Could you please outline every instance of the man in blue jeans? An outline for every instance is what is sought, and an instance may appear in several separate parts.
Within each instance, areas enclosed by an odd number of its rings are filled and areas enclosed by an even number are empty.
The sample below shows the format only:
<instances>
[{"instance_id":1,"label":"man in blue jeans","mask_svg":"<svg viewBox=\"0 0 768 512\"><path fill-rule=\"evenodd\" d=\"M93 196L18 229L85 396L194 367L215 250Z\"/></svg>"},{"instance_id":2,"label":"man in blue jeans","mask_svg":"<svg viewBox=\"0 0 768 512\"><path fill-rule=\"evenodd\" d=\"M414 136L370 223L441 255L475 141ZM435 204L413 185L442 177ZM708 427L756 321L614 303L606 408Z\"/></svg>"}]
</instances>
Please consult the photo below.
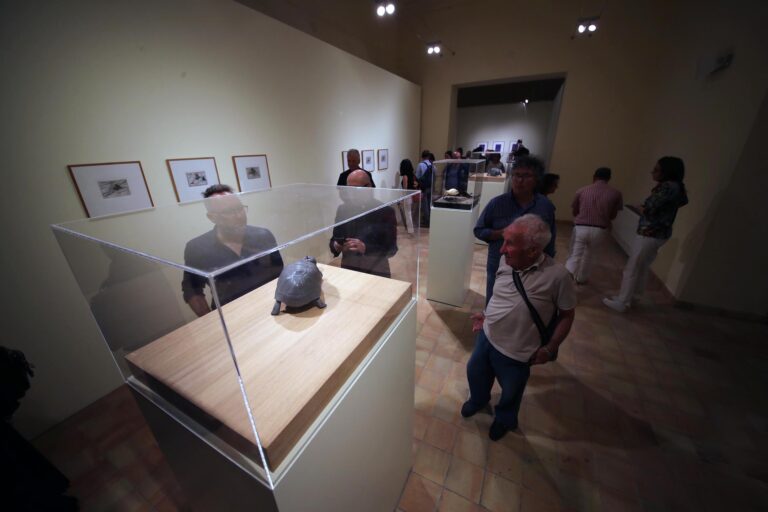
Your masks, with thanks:
<instances>
[{"instance_id":1,"label":"man in blue jeans","mask_svg":"<svg viewBox=\"0 0 768 512\"><path fill-rule=\"evenodd\" d=\"M543 251L550 241L550 226L537 215L527 214L516 219L503 232L502 257L493 290L493 294L483 313L472 315L473 331L478 332L475 347L467 366L467 374L471 397L462 405L461 414L467 419L488 405L494 379L498 380L502 390L501 398L494 409L494 419L488 435L494 442L518 427L518 414L523 394L530 372L530 366L550 361L569 332L575 316L576 292L570 273ZM526 295L546 326L558 314L550 341L542 346L540 333L533 320L530 311L514 283L514 274L518 275Z\"/></svg>"}]
</instances>

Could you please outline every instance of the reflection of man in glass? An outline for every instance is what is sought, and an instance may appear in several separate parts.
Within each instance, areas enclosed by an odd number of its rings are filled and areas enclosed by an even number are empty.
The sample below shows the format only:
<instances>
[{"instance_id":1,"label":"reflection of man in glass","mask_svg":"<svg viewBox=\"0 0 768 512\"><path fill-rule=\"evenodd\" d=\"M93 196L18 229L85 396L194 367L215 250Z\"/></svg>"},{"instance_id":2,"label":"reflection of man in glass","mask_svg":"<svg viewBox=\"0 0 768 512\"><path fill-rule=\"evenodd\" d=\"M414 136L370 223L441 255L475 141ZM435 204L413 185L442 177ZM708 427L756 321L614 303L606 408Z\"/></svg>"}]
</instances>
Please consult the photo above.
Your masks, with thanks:
<instances>
[{"instance_id":1,"label":"reflection of man in glass","mask_svg":"<svg viewBox=\"0 0 768 512\"><path fill-rule=\"evenodd\" d=\"M348 269L386 277L391 277L388 259L397 252L397 234L396 217L394 209L388 206L381 208L382 204L372 198L364 197L352 190L339 189L343 203L337 208L336 222L353 217L358 214L379 207L374 211L335 227L329 246L334 256L342 255L341 267ZM347 181L348 187L373 187L365 170L356 170L349 174Z\"/></svg>"},{"instance_id":2,"label":"reflection of man in glass","mask_svg":"<svg viewBox=\"0 0 768 512\"><path fill-rule=\"evenodd\" d=\"M268 229L247 225L246 207L227 185L214 185L203 192L208 219L216 225L212 230L189 241L185 248L184 259L187 266L206 271L210 271L227 266L277 246L276 239ZM238 266L216 277L215 282L219 300L222 305L239 297L279 276L284 264L278 251L269 254ZM208 279L185 271L182 283L183 297L192 310L200 317L215 307L214 303L208 304L204 294L204 289Z\"/></svg>"},{"instance_id":3,"label":"reflection of man in glass","mask_svg":"<svg viewBox=\"0 0 768 512\"><path fill-rule=\"evenodd\" d=\"M446 190L457 189L462 197L463 196L468 197L467 189L468 187L469 169L469 164L451 163L446 166L445 175L445 183L444 187ZM462 159L461 153L457 150L452 153L453 159Z\"/></svg>"}]
</instances>

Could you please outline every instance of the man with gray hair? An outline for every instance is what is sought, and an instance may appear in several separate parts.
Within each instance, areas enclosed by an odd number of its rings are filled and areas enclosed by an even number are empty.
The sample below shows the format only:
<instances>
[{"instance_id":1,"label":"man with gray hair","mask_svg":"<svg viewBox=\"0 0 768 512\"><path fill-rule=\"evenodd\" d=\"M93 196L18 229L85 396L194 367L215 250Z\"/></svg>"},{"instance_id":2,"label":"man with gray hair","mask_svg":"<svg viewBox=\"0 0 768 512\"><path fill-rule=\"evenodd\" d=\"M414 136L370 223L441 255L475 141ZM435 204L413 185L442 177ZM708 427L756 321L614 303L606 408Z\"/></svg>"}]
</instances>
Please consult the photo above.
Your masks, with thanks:
<instances>
[{"instance_id":1,"label":"man with gray hair","mask_svg":"<svg viewBox=\"0 0 768 512\"><path fill-rule=\"evenodd\" d=\"M490 299L494 288L494 283L501 258L502 232L516 218L529 213L538 215L549 225L551 232L551 240L543 251L554 258L555 252L555 207L544 195L535 192L544 175L544 163L534 156L524 156L516 159L511 175L511 191L493 198L481 213L474 228L475 237L488 243L486 295L486 305Z\"/></svg>"},{"instance_id":2,"label":"man with gray hair","mask_svg":"<svg viewBox=\"0 0 768 512\"><path fill-rule=\"evenodd\" d=\"M337 186L347 186L347 181L350 174L357 170L361 170L368 174L370 181L370 186L375 188L375 184L373 180L373 175L368 171L361 168L360 165L361 160L360 153L357 149L352 148L347 151L347 161L348 169L340 173L339 177L337 181Z\"/></svg>"},{"instance_id":3,"label":"man with gray hair","mask_svg":"<svg viewBox=\"0 0 768 512\"><path fill-rule=\"evenodd\" d=\"M560 345L569 333L575 316L576 296L573 281L568 271L544 252L551 239L550 228L538 215L527 214L518 218L503 230L503 243L500 251L503 256L496 278L492 296L483 313L472 315L473 331L478 333L473 352L467 364L467 375L471 397L461 407L461 415L466 418L485 408L489 401L494 380L498 380L502 390L501 398L494 409L494 419L488 435L494 442L518 427L518 414L531 365L543 364L554 359ZM533 308L539 318L536 322Z\"/></svg>"}]
</instances>

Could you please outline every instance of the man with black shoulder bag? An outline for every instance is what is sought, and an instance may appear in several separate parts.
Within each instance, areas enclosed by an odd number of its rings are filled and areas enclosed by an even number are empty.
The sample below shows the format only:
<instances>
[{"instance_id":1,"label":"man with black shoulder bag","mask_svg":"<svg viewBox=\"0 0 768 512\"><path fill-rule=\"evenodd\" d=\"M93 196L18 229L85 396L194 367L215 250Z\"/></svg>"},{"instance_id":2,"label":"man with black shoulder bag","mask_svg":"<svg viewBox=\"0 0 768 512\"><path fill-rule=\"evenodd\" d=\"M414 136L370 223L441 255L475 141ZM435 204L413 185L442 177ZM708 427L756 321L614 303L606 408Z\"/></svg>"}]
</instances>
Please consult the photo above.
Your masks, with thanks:
<instances>
[{"instance_id":1,"label":"man with black shoulder bag","mask_svg":"<svg viewBox=\"0 0 768 512\"><path fill-rule=\"evenodd\" d=\"M569 333L575 316L576 292L570 272L543 252L551 237L550 226L537 215L528 214L518 218L504 230L501 252L503 257L497 272L492 296L484 312L473 315L473 331L478 333L474 350L467 364L467 374L471 397L462 406L461 413L464 418L470 417L487 406L494 380L498 380L502 390L501 398L494 408L494 419L488 435L494 442L518 427L518 414L531 366L555 361L560 346Z\"/></svg>"}]
</instances>

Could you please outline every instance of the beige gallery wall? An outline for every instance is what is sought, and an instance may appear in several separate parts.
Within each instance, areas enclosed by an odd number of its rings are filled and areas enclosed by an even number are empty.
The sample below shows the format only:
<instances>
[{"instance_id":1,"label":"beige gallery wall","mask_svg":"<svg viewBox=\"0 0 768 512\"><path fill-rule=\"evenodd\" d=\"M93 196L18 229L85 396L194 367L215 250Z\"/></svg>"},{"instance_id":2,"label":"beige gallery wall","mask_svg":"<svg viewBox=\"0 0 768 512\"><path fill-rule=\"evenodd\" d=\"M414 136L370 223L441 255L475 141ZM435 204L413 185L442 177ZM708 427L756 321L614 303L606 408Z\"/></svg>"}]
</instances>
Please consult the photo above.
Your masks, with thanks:
<instances>
[{"instance_id":1,"label":"beige gallery wall","mask_svg":"<svg viewBox=\"0 0 768 512\"><path fill-rule=\"evenodd\" d=\"M120 3L79 0L64 2L4 2L0 14L1 109L4 115L0 147L5 158L3 175L7 192L2 208L6 229L2 251L6 288L3 312L3 345L21 349L37 367L33 385L15 419L21 431L32 437L119 385L116 369L48 225L85 216L66 169L67 164L133 160L141 161L155 205L171 205L176 202L164 159L168 158L215 156L221 181L235 185L231 155L267 153L273 186L301 182L334 184L341 167L341 150L355 145L363 149L389 148L390 169L374 173L378 186L393 186L399 159L418 154L420 87L235 2L211 0L144 0Z\"/></svg>"},{"instance_id":2,"label":"beige gallery wall","mask_svg":"<svg viewBox=\"0 0 768 512\"><path fill-rule=\"evenodd\" d=\"M527 3L516 12L503 2L489 1L484 9L497 14L492 18L471 15L462 4L434 13L430 20L437 38L450 50L445 57L431 60L422 55L409 64L423 76L421 145L437 149L455 144L452 114L452 89L458 85L551 76L563 72L566 77L559 120L550 164L562 177L559 191L553 196L559 220L571 220L569 204L576 189L590 182L593 169L605 165L614 169L613 184L623 191L627 203L640 203L654 186L649 174L656 160L663 155L678 155L686 161L690 205L680 211L672 239L664 246L653 268L674 296L685 301L730 309L735 303L725 297L742 298L746 282L729 288L714 304L712 291L685 287L696 262L714 255L700 252L706 236L719 236L707 227L721 206L721 192L730 183L768 85L768 34L761 25L768 16L768 3L740 1L726 3L711 1L587 3L579 5L563 0ZM700 70L703 64L729 48L736 52L732 66L716 77L704 78ZM591 38L571 39L578 17L602 11L599 33ZM755 299L747 305L740 299L737 311L765 314L768 307ZM766 271L756 268L750 273L765 276ZM743 236L748 239L755 234L746 231ZM759 171L754 168L743 171L749 174ZM762 247L762 240L752 242Z\"/></svg>"}]
</instances>

